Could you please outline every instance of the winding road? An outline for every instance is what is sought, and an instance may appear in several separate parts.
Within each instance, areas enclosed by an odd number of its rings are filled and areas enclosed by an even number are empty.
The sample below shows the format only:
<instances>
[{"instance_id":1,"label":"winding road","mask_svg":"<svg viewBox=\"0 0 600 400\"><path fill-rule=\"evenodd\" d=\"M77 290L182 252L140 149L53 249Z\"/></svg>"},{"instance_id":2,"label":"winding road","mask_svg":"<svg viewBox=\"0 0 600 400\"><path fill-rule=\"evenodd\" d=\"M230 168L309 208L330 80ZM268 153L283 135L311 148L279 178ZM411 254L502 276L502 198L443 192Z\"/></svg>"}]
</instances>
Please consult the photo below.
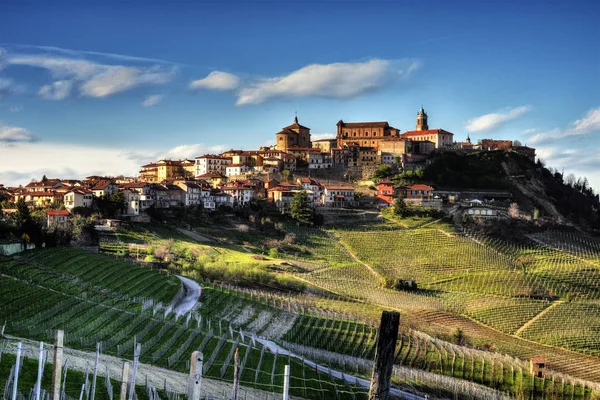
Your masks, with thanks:
<instances>
[{"instance_id":1,"label":"winding road","mask_svg":"<svg viewBox=\"0 0 600 400\"><path fill-rule=\"evenodd\" d=\"M178 315L182 315L194 309L202 292L202 288L198 283L190 279L181 276L177 276L181 281L184 288L184 296L181 298L176 298L172 306L172 311Z\"/></svg>"}]
</instances>

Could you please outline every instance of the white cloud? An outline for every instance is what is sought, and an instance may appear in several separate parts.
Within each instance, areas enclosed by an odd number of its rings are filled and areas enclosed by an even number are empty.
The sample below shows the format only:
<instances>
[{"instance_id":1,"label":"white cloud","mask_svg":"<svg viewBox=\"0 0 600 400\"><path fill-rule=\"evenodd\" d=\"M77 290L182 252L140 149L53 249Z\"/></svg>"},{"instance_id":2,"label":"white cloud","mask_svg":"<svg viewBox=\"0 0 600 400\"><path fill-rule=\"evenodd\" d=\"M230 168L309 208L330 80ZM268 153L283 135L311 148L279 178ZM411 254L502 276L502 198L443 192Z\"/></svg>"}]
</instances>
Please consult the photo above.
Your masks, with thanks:
<instances>
[{"instance_id":1,"label":"white cloud","mask_svg":"<svg viewBox=\"0 0 600 400\"><path fill-rule=\"evenodd\" d=\"M62 100L66 98L70 95L73 86L73 82L69 80L60 80L48 85L45 85L41 87L38 93L42 98L49 100Z\"/></svg>"},{"instance_id":2,"label":"white cloud","mask_svg":"<svg viewBox=\"0 0 600 400\"><path fill-rule=\"evenodd\" d=\"M592 186L596 192L600 192L600 149L595 149L591 151L572 148L566 149L559 147L542 147L535 149L539 158L544 160L547 167L552 167L567 174L573 173L578 177L587 177Z\"/></svg>"},{"instance_id":3,"label":"white cloud","mask_svg":"<svg viewBox=\"0 0 600 400\"><path fill-rule=\"evenodd\" d=\"M219 71L212 71L208 76L204 78L199 80L195 80L190 83L190 89L204 89L224 91L227 90L233 90L238 88L240 84L240 78L233 74L225 72Z\"/></svg>"},{"instance_id":4,"label":"white cloud","mask_svg":"<svg viewBox=\"0 0 600 400\"><path fill-rule=\"evenodd\" d=\"M598 107L588 111L584 117L573 122L569 128L563 130L558 128L545 132L537 133L530 138L530 142L534 144L543 143L571 136L580 136L600 131L600 107Z\"/></svg>"},{"instance_id":5,"label":"white cloud","mask_svg":"<svg viewBox=\"0 0 600 400\"><path fill-rule=\"evenodd\" d=\"M162 101L163 95L157 95L159 94L155 95L151 95L146 98L142 103L142 106L145 107L151 107L156 105Z\"/></svg>"},{"instance_id":6,"label":"white cloud","mask_svg":"<svg viewBox=\"0 0 600 400\"><path fill-rule=\"evenodd\" d=\"M565 136L581 135L585 135L593 132L600 131L600 107L593 109L588 111L584 118L577 120L573 122L571 127L565 131Z\"/></svg>"},{"instance_id":7,"label":"white cloud","mask_svg":"<svg viewBox=\"0 0 600 400\"><path fill-rule=\"evenodd\" d=\"M226 146L220 145L207 146L203 144L190 144L188 145L180 145L170 149L164 153L160 153L157 158L176 159L181 159L185 158L192 159L196 157L205 154L221 153L226 150Z\"/></svg>"},{"instance_id":8,"label":"white cloud","mask_svg":"<svg viewBox=\"0 0 600 400\"><path fill-rule=\"evenodd\" d=\"M14 126L10 126L4 125L0 122L0 143L30 142L35 140L35 136L31 132L24 128ZM3 156L4 159L4 153Z\"/></svg>"},{"instance_id":9,"label":"white cloud","mask_svg":"<svg viewBox=\"0 0 600 400\"><path fill-rule=\"evenodd\" d=\"M311 141L313 142L318 140L327 139L335 139L336 137L336 133L320 133L312 134L311 132Z\"/></svg>"},{"instance_id":10,"label":"white cloud","mask_svg":"<svg viewBox=\"0 0 600 400\"><path fill-rule=\"evenodd\" d=\"M529 142L533 144L536 144L545 142L560 138L561 136L561 131L559 128L555 128L555 129L547 131L541 132L536 133L536 134L529 138Z\"/></svg>"},{"instance_id":11,"label":"white cloud","mask_svg":"<svg viewBox=\"0 0 600 400\"><path fill-rule=\"evenodd\" d=\"M5 147L1 149L0 166L0 183L9 186L16 186L27 183L32 179L39 179L44 174L52 177L80 179L91 175L138 176L141 165L163 158L179 159L184 158L192 158L207 153L221 152L228 147L221 145L210 146L199 144L181 145L165 151L154 149L129 151L117 148L58 143L34 142Z\"/></svg>"},{"instance_id":12,"label":"white cloud","mask_svg":"<svg viewBox=\"0 0 600 400\"><path fill-rule=\"evenodd\" d=\"M510 109L503 113L492 113L483 115L469 120L466 125L467 132L483 132L492 130L499 127L506 122L514 119L530 111L531 107L527 105Z\"/></svg>"},{"instance_id":13,"label":"white cloud","mask_svg":"<svg viewBox=\"0 0 600 400\"><path fill-rule=\"evenodd\" d=\"M395 61L376 59L364 62L351 63L311 64L284 76L261 79L241 88L238 94L237 105L252 104L260 104L274 97L289 98L308 97L313 96L331 98L351 98L381 88L392 79L407 76L419 67L419 62L412 60Z\"/></svg>"},{"instance_id":14,"label":"white cloud","mask_svg":"<svg viewBox=\"0 0 600 400\"><path fill-rule=\"evenodd\" d=\"M134 67L114 66L110 66L105 69L88 80L81 86L81 94L92 97L105 97L120 92L128 90L143 84L163 84L169 82L172 78L174 71L166 72L155 69L143 70Z\"/></svg>"},{"instance_id":15,"label":"white cloud","mask_svg":"<svg viewBox=\"0 0 600 400\"><path fill-rule=\"evenodd\" d=\"M82 59L59 57L52 55L11 55L6 58L6 62L11 65L21 65L46 69L51 73L52 77L59 80L63 88L67 87L69 81L71 87L77 85L81 94L90 97L104 97L131 89L138 86L148 84L162 84L170 82L177 72L177 68L166 69L159 65L149 66L129 66L104 64ZM47 85L40 89L40 96L43 93L54 94L51 85ZM56 100L61 96L49 95L45 98ZM64 92L59 92L63 96Z\"/></svg>"},{"instance_id":16,"label":"white cloud","mask_svg":"<svg viewBox=\"0 0 600 400\"><path fill-rule=\"evenodd\" d=\"M8 108L8 111L12 113L15 113L23 111L23 106L12 106Z\"/></svg>"}]
</instances>

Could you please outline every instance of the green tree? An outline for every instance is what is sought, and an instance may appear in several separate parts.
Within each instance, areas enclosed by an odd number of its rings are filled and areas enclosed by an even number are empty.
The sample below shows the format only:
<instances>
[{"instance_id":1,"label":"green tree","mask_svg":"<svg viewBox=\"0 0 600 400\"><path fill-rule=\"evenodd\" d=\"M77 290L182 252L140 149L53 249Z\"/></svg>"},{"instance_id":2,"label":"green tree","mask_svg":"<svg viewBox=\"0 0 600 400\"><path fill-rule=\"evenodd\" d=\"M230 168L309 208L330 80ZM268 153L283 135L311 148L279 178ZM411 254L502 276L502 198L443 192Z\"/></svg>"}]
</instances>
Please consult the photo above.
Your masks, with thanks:
<instances>
[{"instance_id":1,"label":"green tree","mask_svg":"<svg viewBox=\"0 0 600 400\"><path fill-rule=\"evenodd\" d=\"M291 216L298 221L304 224L312 224L312 211L310 205L310 200L306 191L302 190L294 194L291 203L290 201L291 212Z\"/></svg>"},{"instance_id":2,"label":"green tree","mask_svg":"<svg viewBox=\"0 0 600 400\"><path fill-rule=\"evenodd\" d=\"M396 199L394 203L394 214L402 217L406 215L408 212L408 207L403 198L399 195Z\"/></svg>"},{"instance_id":3,"label":"green tree","mask_svg":"<svg viewBox=\"0 0 600 400\"><path fill-rule=\"evenodd\" d=\"M375 173L375 177L378 178L383 178L389 176L391 173L391 168L390 166L386 164L381 164L377 169Z\"/></svg>"}]
</instances>

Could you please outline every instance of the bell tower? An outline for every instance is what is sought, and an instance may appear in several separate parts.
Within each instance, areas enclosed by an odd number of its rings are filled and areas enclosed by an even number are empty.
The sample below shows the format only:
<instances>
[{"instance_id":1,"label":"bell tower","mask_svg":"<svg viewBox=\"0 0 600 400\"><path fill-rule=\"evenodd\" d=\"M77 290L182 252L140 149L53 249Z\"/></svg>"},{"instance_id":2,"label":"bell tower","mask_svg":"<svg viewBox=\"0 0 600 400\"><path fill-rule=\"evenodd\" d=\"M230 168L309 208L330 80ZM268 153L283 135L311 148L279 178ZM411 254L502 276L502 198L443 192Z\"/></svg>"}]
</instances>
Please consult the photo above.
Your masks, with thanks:
<instances>
[{"instance_id":1,"label":"bell tower","mask_svg":"<svg viewBox=\"0 0 600 400\"><path fill-rule=\"evenodd\" d=\"M417 115L416 131L421 131L428 130L428 123L427 121L428 117L424 110L423 105Z\"/></svg>"}]
</instances>

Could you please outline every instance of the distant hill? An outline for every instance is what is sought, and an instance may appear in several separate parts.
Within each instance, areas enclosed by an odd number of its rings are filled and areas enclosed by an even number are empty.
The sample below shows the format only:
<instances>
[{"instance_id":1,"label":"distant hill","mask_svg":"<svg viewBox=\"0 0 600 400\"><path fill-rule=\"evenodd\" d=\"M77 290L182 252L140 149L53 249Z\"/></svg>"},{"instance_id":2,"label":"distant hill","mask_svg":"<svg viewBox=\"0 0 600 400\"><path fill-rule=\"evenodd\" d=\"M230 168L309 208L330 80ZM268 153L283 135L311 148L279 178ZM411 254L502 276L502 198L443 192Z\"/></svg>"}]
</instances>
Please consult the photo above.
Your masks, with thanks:
<instances>
[{"instance_id":1,"label":"distant hill","mask_svg":"<svg viewBox=\"0 0 600 400\"><path fill-rule=\"evenodd\" d=\"M522 209L538 209L542 215L551 218L558 223L570 225L575 224L585 229L600 231L600 205L599 196L589 187L585 178L575 179L566 179L558 172L553 173L540 162L535 163L528 159L513 152L499 151L472 153L464 156L451 153L441 153L434 163L426 168L423 179L439 187L448 187L460 189L502 189L511 191Z\"/></svg>"}]
</instances>

